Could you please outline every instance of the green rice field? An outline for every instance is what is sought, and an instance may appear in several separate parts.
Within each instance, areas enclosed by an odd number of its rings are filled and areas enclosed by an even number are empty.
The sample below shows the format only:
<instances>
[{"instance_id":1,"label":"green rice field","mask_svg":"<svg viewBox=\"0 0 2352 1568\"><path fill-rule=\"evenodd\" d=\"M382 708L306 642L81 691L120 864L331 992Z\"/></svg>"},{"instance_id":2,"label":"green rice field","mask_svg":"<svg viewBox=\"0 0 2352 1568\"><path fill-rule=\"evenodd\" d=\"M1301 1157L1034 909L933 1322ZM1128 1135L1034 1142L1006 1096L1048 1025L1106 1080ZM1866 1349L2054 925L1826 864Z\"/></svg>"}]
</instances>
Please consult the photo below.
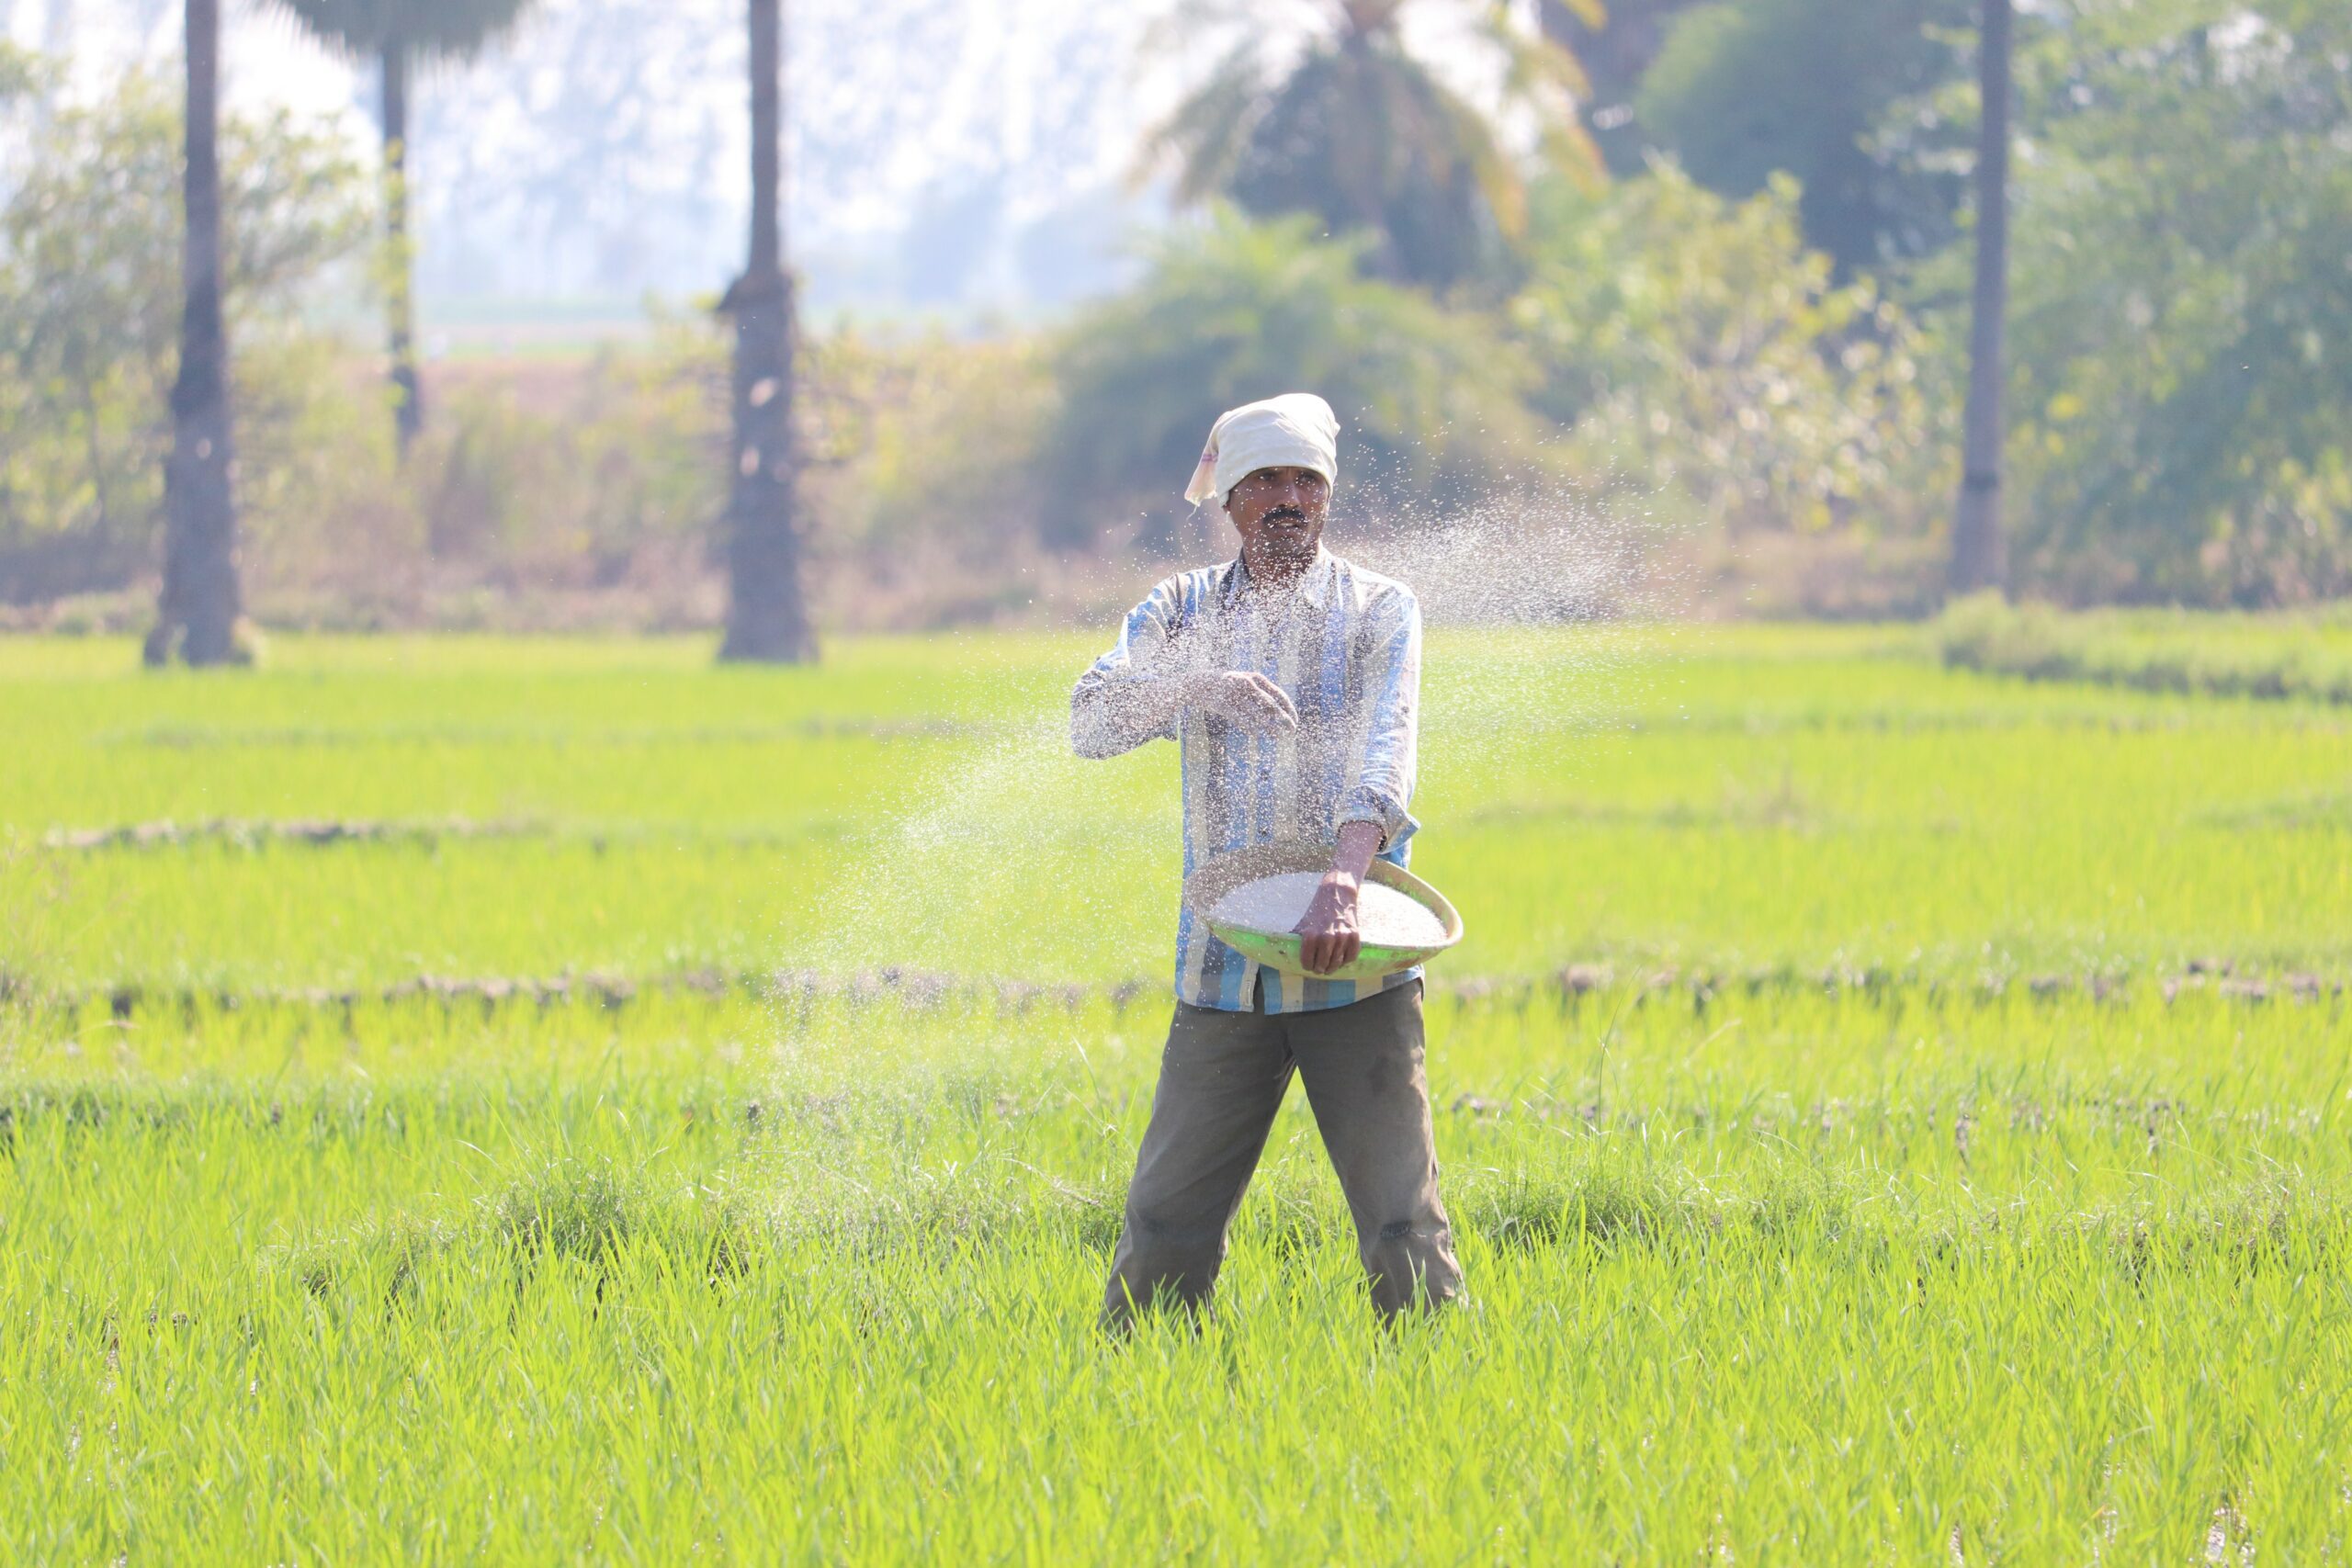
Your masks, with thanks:
<instances>
[{"instance_id":1,"label":"green rice field","mask_svg":"<svg viewBox=\"0 0 2352 1568\"><path fill-rule=\"evenodd\" d=\"M40 1562L901 1562L2341 1563L2352 1543L2352 709L2312 699L2189 695L1948 669L1919 630L1788 627L1436 631L1429 652L1414 866L1462 908L1469 937L1431 969L1430 1077L1470 1304L1386 1330L1366 1305L1351 1232L1302 1097L1292 1097L1241 1215L1215 1312L1106 1340L1093 1314L1159 1055L1178 872L1172 747L1090 764L1066 755L1066 696L1094 639L1015 633L838 643L814 671L714 670L705 642L279 638L257 673L142 675L126 642L0 639L0 1561Z\"/></svg>"}]
</instances>

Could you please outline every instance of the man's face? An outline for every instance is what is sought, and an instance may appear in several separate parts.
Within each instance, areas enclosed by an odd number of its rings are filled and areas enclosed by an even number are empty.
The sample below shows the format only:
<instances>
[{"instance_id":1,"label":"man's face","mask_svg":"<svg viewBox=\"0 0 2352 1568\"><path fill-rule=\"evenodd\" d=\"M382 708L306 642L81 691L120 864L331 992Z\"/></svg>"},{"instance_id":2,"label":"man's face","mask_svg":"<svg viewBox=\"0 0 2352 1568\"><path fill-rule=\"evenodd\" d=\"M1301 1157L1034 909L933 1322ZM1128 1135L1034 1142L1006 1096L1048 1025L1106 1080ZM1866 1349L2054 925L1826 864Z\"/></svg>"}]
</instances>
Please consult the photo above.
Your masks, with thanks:
<instances>
[{"instance_id":1,"label":"man's face","mask_svg":"<svg viewBox=\"0 0 2352 1568\"><path fill-rule=\"evenodd\" d=\"M1300 568L1314 558L1327 520L1329 488L1321 474L1306 468L1284 467L1258 469L1246 477L1230 491L1226 508L1241 536L1244 558L1253 570L1271 570L1278 575Z\"/></svg>"}]
</instances>

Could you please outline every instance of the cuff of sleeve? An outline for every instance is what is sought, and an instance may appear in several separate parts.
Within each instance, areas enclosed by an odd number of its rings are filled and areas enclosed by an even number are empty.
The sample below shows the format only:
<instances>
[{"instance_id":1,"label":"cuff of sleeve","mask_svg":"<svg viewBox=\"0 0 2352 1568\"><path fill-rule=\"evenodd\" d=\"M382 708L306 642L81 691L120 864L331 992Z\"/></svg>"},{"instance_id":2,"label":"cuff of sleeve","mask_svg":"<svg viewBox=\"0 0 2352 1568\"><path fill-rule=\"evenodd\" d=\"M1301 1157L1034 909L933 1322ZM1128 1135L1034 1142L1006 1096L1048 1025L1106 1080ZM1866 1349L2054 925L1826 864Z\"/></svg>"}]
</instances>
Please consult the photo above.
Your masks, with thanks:
<instances>
[{"instance_id":1,"label":"cuff of sleeve","mask_svg":"<svg viewBox=\"0 0 2352 1568\"><path fill-rule=\"evenodd\" d=\"M1113 757L1155 739L1178 739L1182 710L1173 710L1155 725L1141 716L1142 700L1150 682L1137 680L1107 680L1082 685L1072 694L1071 727L1073 749L1080 757L1097 759Z\"/></svg>"},{"instance_id":2,"label":"cuff of sleeve","mask_svg":"<svg viewBox=\"0 0 2352 1568\"><path fill-rule=\"evenodd\" d=\"M1334 832L1352 822L1369 822L1380 828L1382 837L1379 851L1384 853L1407 838L1418 825L1400 803L1375 791L1359 788L1343 795L1335 810L1333 824Z\"/></svg>"}]
</instances>

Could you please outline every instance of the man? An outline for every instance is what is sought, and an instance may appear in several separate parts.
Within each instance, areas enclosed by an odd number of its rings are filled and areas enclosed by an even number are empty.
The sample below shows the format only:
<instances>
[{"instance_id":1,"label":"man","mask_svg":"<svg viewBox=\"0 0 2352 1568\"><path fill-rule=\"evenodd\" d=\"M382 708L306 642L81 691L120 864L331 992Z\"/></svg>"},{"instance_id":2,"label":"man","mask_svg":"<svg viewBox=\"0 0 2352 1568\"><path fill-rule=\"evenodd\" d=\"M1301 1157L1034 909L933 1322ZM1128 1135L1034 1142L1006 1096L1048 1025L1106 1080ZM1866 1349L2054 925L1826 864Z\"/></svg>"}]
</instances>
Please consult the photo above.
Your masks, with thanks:
<instances>
[{"instance_id":1,"label":"man","mask_svg":"<svg viewBox=\"0 0 2352 1568\"><path fill-rule=\"evenodd\" d=\"M1415 822L1407 810L1414 781L1421 620L1410 591L1323 551L1320 542L1336 473L1337 419L1320 397L1293 393L1234 410L1217 421L1186 497L1221 509L1240 536L1238 558L1164 581L1127 615L1117 645L1081 677L1073 696L1073 741L1080 756L1108 758L1160 737L1181 741L1186 875L1214 855L1283 837L1331 843L1331 863L1300 926L1306 968L1328 976L1359 954L1358 890L1374 855L1403 866ZM1295 1071L1300 1076L1352 1213L1374 1303L1384 1314L1449 1302L1461 1287L1433 1153L1419 969L1365 982L1282 976L1221 942L1188 908L1178 919L1176 1006L1104 1301L1105 1323L1123 1326L1136 1310L1164 1298L1194 1309L1206 1302L1226 1252L1227 1233Z\"/></svg>"}]
</instances>

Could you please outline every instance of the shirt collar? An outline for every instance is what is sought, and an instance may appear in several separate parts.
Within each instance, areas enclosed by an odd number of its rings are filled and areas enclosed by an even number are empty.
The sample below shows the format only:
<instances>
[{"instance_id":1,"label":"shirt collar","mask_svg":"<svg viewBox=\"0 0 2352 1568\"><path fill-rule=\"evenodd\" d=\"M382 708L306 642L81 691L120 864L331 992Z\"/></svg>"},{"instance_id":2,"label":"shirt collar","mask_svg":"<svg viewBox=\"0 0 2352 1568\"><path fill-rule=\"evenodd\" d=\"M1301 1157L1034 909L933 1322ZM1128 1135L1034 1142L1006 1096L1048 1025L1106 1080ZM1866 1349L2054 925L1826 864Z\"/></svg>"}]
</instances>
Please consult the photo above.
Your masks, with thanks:
<instances>
[{"instance_id":1,"label":"shirt collar","mask_svg":"<svg viewBox=\"0 0 2352 1568\"><path fill-rule=\"evenodd\" d=\"M1327 607L1336 570L1336 558L1318 543L1316 558L1297 580L1295 592L1311 606L1319 609ZM1228 570L1227 600L1237 599L1251 581L1245 557L1238 553Z\"/></svg>"}]
</instances>

